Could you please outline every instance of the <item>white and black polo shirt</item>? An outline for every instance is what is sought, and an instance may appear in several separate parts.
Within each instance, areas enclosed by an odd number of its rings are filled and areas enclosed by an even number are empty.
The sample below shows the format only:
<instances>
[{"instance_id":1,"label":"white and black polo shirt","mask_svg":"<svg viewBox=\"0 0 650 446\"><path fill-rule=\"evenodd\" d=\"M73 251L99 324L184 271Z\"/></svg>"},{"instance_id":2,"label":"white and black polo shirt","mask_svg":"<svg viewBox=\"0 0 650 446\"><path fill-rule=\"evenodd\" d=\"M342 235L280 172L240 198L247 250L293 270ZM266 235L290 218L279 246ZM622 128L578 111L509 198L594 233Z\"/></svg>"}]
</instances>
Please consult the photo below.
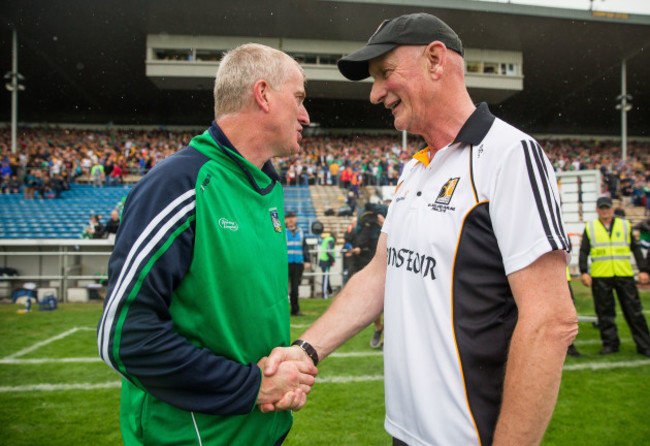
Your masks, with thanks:
<instances>
[{"instance_id":1,"label":"white and black polo shirt","mask_svg":"<svg viewBox=\"0 0 650 446\"><path fill-rule=\"evenodd\" d=\"M570 244L563 226L556 180L552 167L540 146L534 139L492 115L485 104L481 104L463 126L454 142L438 151L430 162L428 148L421 151L405 166L383 228L387 235L387 267L385 301L385 343L386 431L410 445L491 444L502 395L507 350L517 319L517 310L507 279L508 275L529 265L543 254L553 250L570 250Z\"/></svg>"}]
</instances>

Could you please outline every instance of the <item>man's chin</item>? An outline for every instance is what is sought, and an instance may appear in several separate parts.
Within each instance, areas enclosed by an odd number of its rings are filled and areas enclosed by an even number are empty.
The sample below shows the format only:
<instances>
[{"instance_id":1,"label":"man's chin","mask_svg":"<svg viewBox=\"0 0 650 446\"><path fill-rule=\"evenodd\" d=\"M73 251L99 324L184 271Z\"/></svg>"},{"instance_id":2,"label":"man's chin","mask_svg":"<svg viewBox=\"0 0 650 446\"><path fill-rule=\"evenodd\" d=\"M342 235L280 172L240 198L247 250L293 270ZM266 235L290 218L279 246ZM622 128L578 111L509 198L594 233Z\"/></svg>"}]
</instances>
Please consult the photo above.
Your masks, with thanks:
<instances>
[{"instance_id":1,"label":"man's chin","mask_svg":"<svg viewBox=\"0 0 650 446\"><path fill-rule=\"evenodd\" d=\"M394 128L399 131L403 131L407 130L407 126L401 123L399 123L396 119L394 122Z\"/></svg>"}]
</instances>

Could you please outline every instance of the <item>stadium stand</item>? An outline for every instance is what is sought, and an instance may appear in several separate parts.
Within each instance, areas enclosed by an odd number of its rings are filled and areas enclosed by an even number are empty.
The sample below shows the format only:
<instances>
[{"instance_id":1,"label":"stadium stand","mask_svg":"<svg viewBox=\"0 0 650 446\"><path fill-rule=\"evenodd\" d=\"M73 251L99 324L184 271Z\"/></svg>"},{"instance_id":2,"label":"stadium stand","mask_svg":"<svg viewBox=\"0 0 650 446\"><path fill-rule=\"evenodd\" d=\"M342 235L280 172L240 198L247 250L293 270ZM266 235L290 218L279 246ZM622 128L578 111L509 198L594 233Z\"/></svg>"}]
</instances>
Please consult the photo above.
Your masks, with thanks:
<instances>
[{"instance_id":1,"label":"stadium stand","mask_svg":"<svg viewBox=\"0 0 650 446\"><path fill-rule=\"evenodd\" d=\"M297 221L297 226L301 228L306 234L310 232L311 223L316 220L316 213L309 188L304 186L284 187L284 203L285 211L292 211L296 213Z\"/></svg>"},{"instance_id":2,"label":"stadium stand","mask_svg":"<svg viewBox=\"0 0 650 446\"><path fill-rule=\"evenodd\" d=\"M46 199L24 200L22 193L0 195L0 238L5 239L30 238L54 238L63 239L80 238L91 214L103 215L103 224L112 211L128 193L132 186L128 185L113 187L96 188L88 185L72 184L70 191L65 191L63 199ZM317 218L309 187L284 187L285 209L293 210L298 215L298 225L306 232L310 232L311 223Z\"/></svg>"},{"instance_id":3,"label":"stadium stand","mask_svg":"<svg viewBox=\"0 0 650 446\"><path fill-rule=\"evenodd\" d=\"M0 238L6 239L27 238L60 238L65 239L80 238L84 227L88 224L90 214L99 214L106 218L128 192L132 186L124 186L100 188L96 188L86 185L72 184L69 191L64 192L64 198L58 199L46 199L24 200L23 194L11 194L0 195Z\"/></svg>"},{"instance_id":4,"label":"stadium stand","mask_svg":"<svg viewBox=\"0 0 650 446\"><path fill-rule=\"evenodd\" d=\"M41 170L46 183L58 174L73 187L64 193L62 200L24 200L22 189L19 195L3 195L0 199L0 238L78 238L92 211L107 218L111 210L133 183L158 162L188 143L193 133L188 129L183 130L98 128L91 130L33 127L20 129L20 151L14 154L9 149L9 129L0 129L1 168L16 176L23 188L27 173ZM285 208L297 212L299 226L309 233L311 223L317 219L324 224L326 232L345 230L347 221L336 214L344 204L347 191L343 177L344 170L359 171L367 188L372 186L372 191L363 193L357 205L361 206L375 188L393 189L403 166L422 145L422 139L409 137L406 148L401 147L399 134L311 135L303 139L301 153L291 157L274 159L274 164L285 186ZM642 138L628 142L627 162L622 162L620 142L610 139L543 136L538 139L557 171L598 170L602 181L595 194L606 193L621 200L634 224L645 218L646 195L650 199L650 142ZM94 188L80 183L90 183L90 165L102 163L108 173L112 166L121 165L120 186ZM330 208L335 215L324 214ZM3 174L4 185L9 177Z\"/></svg>"}]
</instances>

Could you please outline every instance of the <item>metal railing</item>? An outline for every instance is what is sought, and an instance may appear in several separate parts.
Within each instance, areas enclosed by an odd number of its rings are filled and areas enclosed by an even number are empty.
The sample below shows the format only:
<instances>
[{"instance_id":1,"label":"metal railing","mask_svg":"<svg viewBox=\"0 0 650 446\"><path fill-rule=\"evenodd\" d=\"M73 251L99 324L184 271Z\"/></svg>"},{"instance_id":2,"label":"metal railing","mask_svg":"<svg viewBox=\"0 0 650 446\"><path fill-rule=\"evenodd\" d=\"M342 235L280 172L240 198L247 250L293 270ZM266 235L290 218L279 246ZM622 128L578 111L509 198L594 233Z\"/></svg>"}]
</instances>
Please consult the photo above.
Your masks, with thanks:
<instances>
[{"instance_id":1,"label":"metal railing","mask_svg":"<svg viewBox=\"0 0 650 446\"><path fill-rule=\"evenodd\" d=\"M13 290L22 288L25 283L33 282L40 288L55 288L61 292L57 296L60 301L66 302L69 288L88 287L106 280L107 276L108 260L113 250L113 241L85 239L74 240L56 239L2 239L0 243L0 267L16 269L20 274L13 276L0 276L0 292L5 292L4 298L10 297ZM310 251L312 268L304 272L303 277L309 284L312 290L312 297L318 294L318 282L324 274L318 266L319 248L315 246ZM344 285L343 257L345 250L338 247L335 250L335 264L330 273L330 281L335 288Z\"/></svg>"},{"instance_id":2,"label":"metal railing","mask_svg":"<svg viewBox=\"0 0 650 446\"><path fill-rule=\"evenodd\" d=\"M0 265L7 269L11 268L18 271L18 275L8 275L0 276L0 282L4 285L2 289L5 293L10 292L29 282L33 282L40 288L57 288L62 293L57 297L62 301L67 301L68 289L74 287L83 287L93 283L98 283L107 278L108 258L112 254L113 244L112 240L81 240L43 239L38 240L30 239L2 239L0 243Z\"/></svg>"}]
</instances>

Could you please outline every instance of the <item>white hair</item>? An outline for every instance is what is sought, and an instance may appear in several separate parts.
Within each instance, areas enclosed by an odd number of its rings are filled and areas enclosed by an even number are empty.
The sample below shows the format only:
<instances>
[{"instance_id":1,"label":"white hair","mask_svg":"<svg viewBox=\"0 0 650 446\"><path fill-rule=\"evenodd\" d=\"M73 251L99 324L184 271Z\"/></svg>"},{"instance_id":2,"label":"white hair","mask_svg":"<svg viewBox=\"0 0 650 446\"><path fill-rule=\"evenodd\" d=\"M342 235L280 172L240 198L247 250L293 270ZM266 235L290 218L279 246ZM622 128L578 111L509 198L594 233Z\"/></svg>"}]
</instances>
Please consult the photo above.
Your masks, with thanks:
<instances>
[{"instance_id":1,"label":"white hair","mask_svg":"<svg viewBox=\"0 0 650 446\"><path fill-rule=\"evenodd\" d=\"M291 73L289 67L291 63L298 67L304 76L304 71L292 58L282 51L264 45L253 43L247 43L226 52L217 71L214 89L214 104L215 119L237 112L243 109L252 94L254 83L261 79L266 80L273 89L279 88L289 77Z\"/></svg>"}]
</instances>

